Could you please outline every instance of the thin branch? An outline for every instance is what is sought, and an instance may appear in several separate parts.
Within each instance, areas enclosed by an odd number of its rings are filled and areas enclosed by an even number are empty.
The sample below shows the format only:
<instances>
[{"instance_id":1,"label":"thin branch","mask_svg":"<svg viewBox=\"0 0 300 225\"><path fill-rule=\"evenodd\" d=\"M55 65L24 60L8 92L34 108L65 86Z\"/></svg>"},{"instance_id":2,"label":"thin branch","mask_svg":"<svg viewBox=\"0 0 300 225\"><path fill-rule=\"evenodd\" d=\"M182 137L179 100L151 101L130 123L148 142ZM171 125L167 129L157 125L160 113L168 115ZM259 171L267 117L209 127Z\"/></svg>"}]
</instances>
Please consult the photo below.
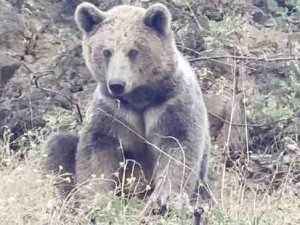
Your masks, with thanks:
<instances>
[{"instance_id":1,"label":"thin branch","mask_svg":"<svg viewBox=\"0 0 300 225\"><path fill-rule=\"evenodd\" d=\"M229 55L227 56L208 56L210 57L205 56L189 59L189 62L201 61L202 60L221 59L230 59L230 58L238 60L243 60L260 61L268 62L285 61L289 61L296 60L300 61L300 56L286 56L284 57L272 56L268 58L269 57L259 57L241 56Z\"/></svg>"},{"instance_id":2,"label":"thin branch","mask_svg":"<svg viewBox=\"0 0 300 225\"><path fill-rule=\"evenodd\" d=\"M226 120L220 116L212 112L208 111L209 114L225 123L229 125L240 127L251 127L258 128L267 126L278 123L282 122L295 118L299 117L296 113L290 117L281 119L266 123L260 124L245 124L231 123L230 121Z\"/></svg>"},{"instance_id":3,"label":"thin branch","mask_svg":"<svg viewBox=\"0 0 300 225\"><path fill-rule=\"evenodd\" d=\"M37 88L43 91L45 91L49 93L54 93L52 94L58 95L64 98L72 104L74 105L78 114L80 123L84 122L83 121L83 117L78 103L74 102L72 99L65 95L59 92L49 89L41 87L40 86L38 82L40 78L47 76L54 73L54 71L51 70L47 71L37 72L33 73L34 75L41 74L41 75L35 77L34 79L34 83L36 87Z\"/></svg>"}]
</instances>

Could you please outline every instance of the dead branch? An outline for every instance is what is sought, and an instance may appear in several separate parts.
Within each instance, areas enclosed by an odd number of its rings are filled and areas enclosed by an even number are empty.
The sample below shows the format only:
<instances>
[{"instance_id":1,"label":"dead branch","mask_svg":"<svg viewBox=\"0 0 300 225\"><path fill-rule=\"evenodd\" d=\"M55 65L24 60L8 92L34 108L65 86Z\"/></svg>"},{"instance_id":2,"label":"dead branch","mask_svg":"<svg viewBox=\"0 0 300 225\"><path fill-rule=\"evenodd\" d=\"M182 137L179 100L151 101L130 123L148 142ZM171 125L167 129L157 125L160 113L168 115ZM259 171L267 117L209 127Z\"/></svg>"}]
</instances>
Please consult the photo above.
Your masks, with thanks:
<instances>
[{"instance_id":1,"label":"dead branch","mask_svg":"<svg viewBox=\"0 0 300 225\"><path fill-rule=\"evenodd\" d=\"M54 74L54 71L50 70L48 71L36 72L32 74L37 75L39 76L33 77L35 86L39 89L46 92L56 94L54 95L58 95L64 98L68 101L75 106L77 113L78 114L80 123L84 122L83 121L83 117L78 103L74 102L72 99L65 95L59 92L49 89L41 87L40 86L38 82L40 78L47 76L51 74Z\"/></svg>"},{"instance_id":2,"label":"dead branch","mask_svg":"<svg viewBox=\"0 0 300 225\"><path fill-rule=\"evenodd\" d=\"M192 62L205 60L220 59L230 59L243 60L258 61L269 62L286 61L290 61L295 60L300 61L300 56L294 56L290 55L284 56L271 56L259 57L241 56L229 55L227 56L210 56L208 57L204 56L191 59L189 59L189 62Z\"/></svg>"},{"instance_id":3,"label":"dead branch","mask_svg":"<svg viewBox=\"0 0 300 225\"><path fill-rule=\"evenodd\" d=\"M293 115L287 118L285 118L281 119L266 123L260 124L245 124L231 123L230 121L226 120L220 116L212 112L207 112L214 117L215 117L225 123L229 125L243 127L251 127L258 128L263 127L282 122L295 118L300 117L298 112L297 112Z\"/></svg>"}]
</instances>

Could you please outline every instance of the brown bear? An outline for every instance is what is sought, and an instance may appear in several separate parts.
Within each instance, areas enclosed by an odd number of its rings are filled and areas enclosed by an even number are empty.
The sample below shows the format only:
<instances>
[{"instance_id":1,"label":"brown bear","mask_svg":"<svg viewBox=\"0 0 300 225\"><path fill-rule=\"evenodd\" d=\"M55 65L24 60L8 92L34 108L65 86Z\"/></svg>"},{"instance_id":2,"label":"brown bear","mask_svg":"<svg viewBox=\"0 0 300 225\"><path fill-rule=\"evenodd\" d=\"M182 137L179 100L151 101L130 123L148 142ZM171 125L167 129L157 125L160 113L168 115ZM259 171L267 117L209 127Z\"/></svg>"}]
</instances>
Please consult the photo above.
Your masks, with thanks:
<instances>
[{"instance_id":1,"label":"brown bear","mask_svg":"<svg viewBox=\"0 0 300 225\"><path fill-rule=\"evenodd\" d=\"M129 160L136 162L142 170L145 180L153 189L151 200L158 203L160 207L164 207L168 200L174 196L185 193L192 197L198 185L198 181L202 179L202 184L206 184L207 180L208 157L210 149L210 142L208 118L200 87L192 68L177 49L171 27L171 16L169 10L162 4L157 3L146 9L138 7L124 5L115 7L105 13L89 3L82 3L77 7L75 15L76 22L83 35L83 53L86 64L98 84L94 94L92 103L87 113L87 120L78 137L68 134L56 134L49 138L47 145L49 153L47 165L50 169L58 171L59 164L68 172L74 175L76 183L86 182L93 174L107 178L107 181L92 186L94 192L106 193L117 187L119 179L115 175L120 168L120 163Z\"/></svg>"}]
</instances>

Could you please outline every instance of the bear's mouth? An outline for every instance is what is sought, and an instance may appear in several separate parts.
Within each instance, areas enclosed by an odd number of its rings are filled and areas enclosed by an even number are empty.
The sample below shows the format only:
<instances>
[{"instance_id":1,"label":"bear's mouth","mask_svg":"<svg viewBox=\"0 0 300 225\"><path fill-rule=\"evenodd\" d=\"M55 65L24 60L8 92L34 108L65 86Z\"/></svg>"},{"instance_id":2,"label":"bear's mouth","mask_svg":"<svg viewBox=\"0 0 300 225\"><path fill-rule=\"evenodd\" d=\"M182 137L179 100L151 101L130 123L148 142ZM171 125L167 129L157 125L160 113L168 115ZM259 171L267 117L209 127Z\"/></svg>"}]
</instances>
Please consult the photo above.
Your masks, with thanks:
<instances>
[{"instance_id":1,"label":"bear's mouth","mask_svg":"<svg viewBox=\"0 0 300 225\"><path fill-rule=\"evenodd\" d=\"M148 108L157 106L163 103L169 99L176 95L177 92L180 92L178 83L181 81L177 81L170 75L158 81L145 85L141 85L135 88L129 92L123 95L118 96L110 94L107 88L102 89L105 95L109 97L114 99L118 99L121 103L121 105L131 110L138 112L143 112Z\"/></svg>"},{"instance_id":2,"label":"bear's mouth","mask_svg":"<svg viewBox=\"0 0 300 225\"><path fill-rule=\"evenodd\" d=\"M144 85L146 86L140 86L136 88L129 93L121 96L117 96L117 97L125 107L126 106L136 111L143 111L147 108L163 103L166 99L166 94L156 88L150 87L152 86L148 86Z\"/></svg>"},{"instance_id":3,"label":"bear's mouth","mask_svg":"<svg viewBox=\"0 0 300 225\"><path fill-rule=\"evenodd\" d=\"M163 103L175 95L176 90L175 83L173 82L169 83L165 81L167 80L163 80L161 81L146 85L142 85L138 87L137 87L127 94L120 96L116 96L115 98L119 99L124 106L129 108L135 111L141 112L146 110L147 108L152 107L159 105Z\"/></svg>"}]
</instances>

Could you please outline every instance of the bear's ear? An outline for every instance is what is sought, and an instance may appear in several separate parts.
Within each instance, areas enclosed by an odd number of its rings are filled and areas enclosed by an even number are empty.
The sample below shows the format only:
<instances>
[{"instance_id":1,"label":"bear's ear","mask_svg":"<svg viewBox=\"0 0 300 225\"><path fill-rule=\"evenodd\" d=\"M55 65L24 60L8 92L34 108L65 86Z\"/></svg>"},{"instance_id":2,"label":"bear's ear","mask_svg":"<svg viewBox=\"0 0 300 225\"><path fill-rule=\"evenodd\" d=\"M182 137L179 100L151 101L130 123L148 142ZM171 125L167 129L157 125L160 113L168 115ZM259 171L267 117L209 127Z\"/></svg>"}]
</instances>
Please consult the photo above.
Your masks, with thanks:
<instances>
[{"instance_id":1,"label":"bear's ear","mask_svg":"<svg viewBox=\"0 0 300 225\"><path fill-rule=\"evenodd\" d=\"M89 3L85 2L83 3L81 3L77 8L75 12L75 20L79 29L84 33L86 34L90 32L105 19L105 14L93 5Z\"/></svg>"},{"instance_id":2,"label":"bear's ear","mask_svg":"<svg viewBox=\"0 0 300 225\"><path fill-rule=\"evenodd\" d=\"M171 19L171 15L167 7L162 4L158 3L156 3L149 7L146 11L146 13L144 17L144 24L154 30L159 34L162 35L166 35L170 30Z\"/></svg>"}]
</instances>

